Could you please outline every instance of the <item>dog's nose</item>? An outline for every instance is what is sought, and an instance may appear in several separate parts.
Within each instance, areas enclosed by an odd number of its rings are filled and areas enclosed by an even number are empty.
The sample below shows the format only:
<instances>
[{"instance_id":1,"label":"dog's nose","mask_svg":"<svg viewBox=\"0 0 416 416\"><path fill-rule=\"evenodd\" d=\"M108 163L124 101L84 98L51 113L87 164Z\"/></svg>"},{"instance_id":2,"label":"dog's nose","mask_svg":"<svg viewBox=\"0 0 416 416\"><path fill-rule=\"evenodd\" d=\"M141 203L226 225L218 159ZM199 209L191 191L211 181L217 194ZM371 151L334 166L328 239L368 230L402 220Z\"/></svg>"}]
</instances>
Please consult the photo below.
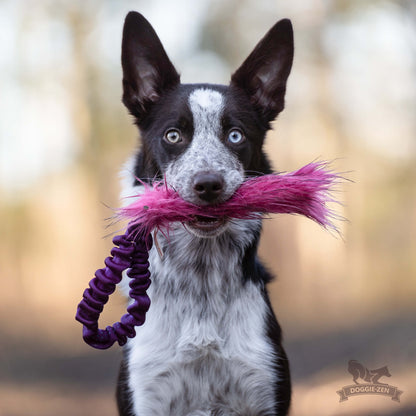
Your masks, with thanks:
<instances>
[{"instance_id":1,"label":"dog's nose","mask_svg":"<svg viewBox=\"0 0 416 416\"><path fill-rule=\"evenodd\" d=\"M195 192L198 197L204 201L212 203L219 199L223 191L224 187L224 181L221 175L214 173L200 173L195 176L193 182Z\"/></svg>"}]
</instances>

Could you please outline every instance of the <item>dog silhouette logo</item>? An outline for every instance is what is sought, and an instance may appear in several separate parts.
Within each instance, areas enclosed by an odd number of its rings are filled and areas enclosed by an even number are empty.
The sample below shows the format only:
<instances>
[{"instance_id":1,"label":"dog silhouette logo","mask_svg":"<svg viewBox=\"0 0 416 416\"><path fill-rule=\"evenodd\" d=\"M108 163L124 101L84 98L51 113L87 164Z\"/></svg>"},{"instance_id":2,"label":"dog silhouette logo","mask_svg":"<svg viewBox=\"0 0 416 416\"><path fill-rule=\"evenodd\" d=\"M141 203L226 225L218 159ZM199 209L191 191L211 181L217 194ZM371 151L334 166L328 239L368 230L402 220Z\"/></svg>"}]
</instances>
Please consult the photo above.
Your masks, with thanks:
<instances>
[{"instance_id":1,"label":"dog silhouette logo","mask_svg":"<svg viewBox=\"0 0 416 416\"><path fill-rule=\"evenodd\" d=\"M378 381L382 377L392 377L388 370L387 366L382 367L374 370L369 370L356 360L350 360L348 363L348 372L353 376L353 380L357 385L361 384L356 380L359 378L368 383L379 384L387 385L387 383L382 383Z\"/></svg>"},{"instance_id":2,"label":"dog silhouette logo","mask_svg":"<svg viewBox=\"0 0 416 416\"><path fill-rule=\"evenodd\" d=\"M380 367L373 370L370 370L362 364L356 360L349 360L347 368L348 372L352 375L352 379L355 384L342 387L342 389L337 391L337 393L340 397L340 402L348 400L351 396L371 394L382 395L390 397L393 401L400 402L400 396L403 392L396 387L380 381L381 377L392 377L387 366Z\"/></svg>"}]
</instances>

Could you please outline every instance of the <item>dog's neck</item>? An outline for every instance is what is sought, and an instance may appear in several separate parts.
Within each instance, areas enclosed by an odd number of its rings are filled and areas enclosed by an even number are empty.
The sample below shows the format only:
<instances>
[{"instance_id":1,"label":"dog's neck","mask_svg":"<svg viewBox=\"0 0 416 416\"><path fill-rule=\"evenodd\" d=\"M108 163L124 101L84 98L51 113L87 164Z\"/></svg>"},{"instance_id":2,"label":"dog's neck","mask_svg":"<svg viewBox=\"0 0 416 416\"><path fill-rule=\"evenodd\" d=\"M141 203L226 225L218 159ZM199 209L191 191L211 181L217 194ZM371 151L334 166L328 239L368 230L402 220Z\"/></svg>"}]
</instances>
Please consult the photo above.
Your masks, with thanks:
<instances>
[{"instance_id":1,"label":"dog's neck","mask_svg":"<svg viewBox=\"0 0 416 416\"><path fill-rule=\"evenodd\" d=\"M261 225L261 220L237 220L231 222L227 230L217 237L211 238L201 238L194 235L187 230L185 225L174 223L166 236L159 232L154 239L160 250L154 248L151 253L151 266L155 279L163 279L163 285L170 284L178 289L186 282L188 288L197 291L196 295L202 294L207 291L212 292L235 290L244 285L244 281L242 268L247 252L247 248L257 244L257 240L260 233ZM249 254L255 257L255 250ZM155 281L155 288L159 283Z\"/></svg>"}]
</instances>

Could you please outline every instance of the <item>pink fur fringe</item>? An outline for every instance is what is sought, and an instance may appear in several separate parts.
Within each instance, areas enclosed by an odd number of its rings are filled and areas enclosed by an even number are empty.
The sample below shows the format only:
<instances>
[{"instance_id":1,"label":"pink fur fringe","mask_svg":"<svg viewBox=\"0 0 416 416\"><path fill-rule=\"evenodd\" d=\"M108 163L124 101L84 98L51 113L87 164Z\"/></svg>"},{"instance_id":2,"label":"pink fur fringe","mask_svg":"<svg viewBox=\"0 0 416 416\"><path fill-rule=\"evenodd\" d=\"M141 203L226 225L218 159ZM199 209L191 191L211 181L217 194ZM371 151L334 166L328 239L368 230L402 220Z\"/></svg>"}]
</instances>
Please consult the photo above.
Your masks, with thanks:
<instances>
[{"instance_id":1,"label":"pink fur fringe","mask_svg":"<svg viewBox=\"0 0 416 416\"><path fill-rule=\"evenodd\" d=\"M137 199L129 205L119 210L119 214L123 217L130 220L131 224L137 225L146 235L154 229L167 229L170 223L175 222L185 223L192 220L196 216L232 218L241 219L255 219L266 213L285 214L299 214L308 217L327 229L338 230L332 221L337 216L328 207L328 202L337 202L330 196L334 186L342 177L328 169L328 162L312 162L296 171L283 174L270 174L248 179L241 185L230 199L218 205L201 206L190 203L182 199L177 192L161 183L157 183L152 186L146 185L143 193L136 195Z\"/></svg>"}]
</instances>

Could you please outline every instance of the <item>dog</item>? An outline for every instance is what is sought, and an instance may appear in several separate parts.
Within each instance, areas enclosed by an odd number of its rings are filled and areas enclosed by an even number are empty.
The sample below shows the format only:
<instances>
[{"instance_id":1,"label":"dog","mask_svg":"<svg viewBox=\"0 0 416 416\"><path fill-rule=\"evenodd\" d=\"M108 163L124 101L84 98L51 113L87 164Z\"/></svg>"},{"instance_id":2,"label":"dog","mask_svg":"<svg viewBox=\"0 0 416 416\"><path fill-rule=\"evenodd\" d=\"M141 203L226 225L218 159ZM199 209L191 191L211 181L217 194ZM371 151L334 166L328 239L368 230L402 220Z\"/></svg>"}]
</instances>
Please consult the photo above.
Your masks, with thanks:
<instances>
[{"instance_id":1,"label":"dog","mask_svg":"<svg viewBox=\"0 0 416 416\"><path fill-rule=\"evenodd\" d=\"M256 254L261 231L261 220L239 220L199 216L185 224L171 224L168 235L157 234L158 251L153 247L149 254L152 283L148 291L151 301L145 324L137 330L137 335L124 346L117 391L118 408L120 416L287 416L291 395L291 386L288 360L282 345L281 330L273 312L266 287L273 277L259 261ZM271 173L271 166L262 148L266 133L271 127L271 123L283 109L287 81L293 61L293 32L290 20L284 19L275 24L232 76L230 85L194 84L181 84L179 75L166 53L156 33L148 21L138 12L130 12L125 19L122 42L123 102L134 119L141 135L141 147L124 168L122 197L137 195L145 182L163 181L187 201L204 206L220 203L230 198L246 178Z\"/></svg>"},{"instance_id":2,"label":"dog","mask_svg":"<svg viewBox=\"0 0 416 416\"><path fill-rule=\"evenodd\" d=\"M348 363L348 372L353 376L353 380L355 384L359 384L357 379L361 378L363 380L368 383L387 385L387 383L383 383L379 382L380 378L385 376L388 377L392 377L388 370L387 365L380 368L372 370L367 369L364 365L355 360L350 360Z\"/></svg>"}]
</instances>

